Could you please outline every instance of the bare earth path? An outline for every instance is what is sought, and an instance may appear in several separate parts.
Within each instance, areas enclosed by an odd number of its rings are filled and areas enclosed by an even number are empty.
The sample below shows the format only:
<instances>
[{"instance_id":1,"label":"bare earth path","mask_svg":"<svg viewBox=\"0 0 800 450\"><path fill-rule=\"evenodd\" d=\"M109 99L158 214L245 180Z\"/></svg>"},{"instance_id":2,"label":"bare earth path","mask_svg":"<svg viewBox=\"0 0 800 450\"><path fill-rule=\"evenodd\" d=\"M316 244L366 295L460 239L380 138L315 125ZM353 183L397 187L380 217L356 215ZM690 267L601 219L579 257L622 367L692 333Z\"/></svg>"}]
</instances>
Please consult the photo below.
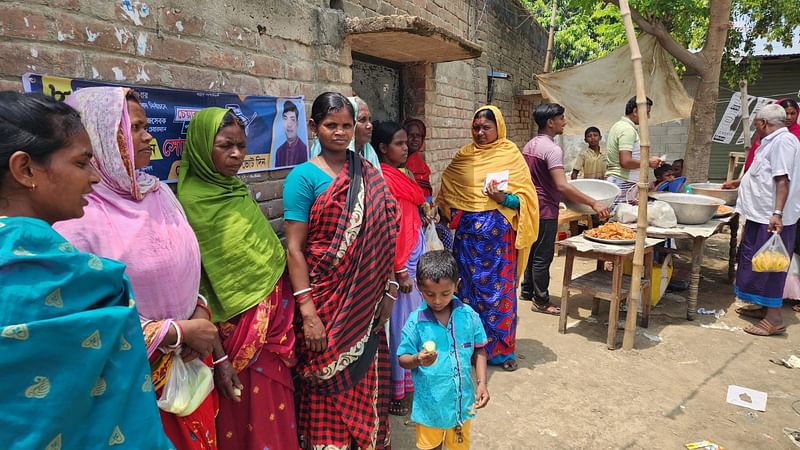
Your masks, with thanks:
<instances>
[{"instance_id":1,"label":"bare earth path","mask_svg":"<svg viewBox=\"0 0 800 450\"><path fill-rule=\"evenodd\" d=\"M781 359L793 354L800 356L800 316L785 305L783 313L788 332L782 336L765 338L750 336L740 330L749 323L734 313L732 287L724 281L726 236L709 240L700 291L699 306L711 309L723 308L728 313L720 319L705 315L692 322L685 321L685 303L667 299L652 311L650 327L637 335L635 351L608 351L605 346L607 309L602 308L597 323L584 320L590 315L591 299L580 295L570 307L567 335L557 334L557 317L530 312L528 302L520 302L520 321L517 337L520 369L512 373L490 368L489 390L493 400L479 412L472 429L472 449L682 449L685 443L708 439L731 449L794 449L793 444L782 434L783 427L800 428L800 415L792 407L800 410L800 369L788 369L768 362L773 358ZM769 393L766 412L758 412L726 403L726 391L731 383ZM393 447L399 450L414 449L414 429L393 417ZM556 303L559 299L564 257L554 260L551 287ZM592 270L593 262L576 259L576 274ZM687 291L675 293L685 297ZM620 344L623 332L617 336Z\"/></svg>"}]
</instances>

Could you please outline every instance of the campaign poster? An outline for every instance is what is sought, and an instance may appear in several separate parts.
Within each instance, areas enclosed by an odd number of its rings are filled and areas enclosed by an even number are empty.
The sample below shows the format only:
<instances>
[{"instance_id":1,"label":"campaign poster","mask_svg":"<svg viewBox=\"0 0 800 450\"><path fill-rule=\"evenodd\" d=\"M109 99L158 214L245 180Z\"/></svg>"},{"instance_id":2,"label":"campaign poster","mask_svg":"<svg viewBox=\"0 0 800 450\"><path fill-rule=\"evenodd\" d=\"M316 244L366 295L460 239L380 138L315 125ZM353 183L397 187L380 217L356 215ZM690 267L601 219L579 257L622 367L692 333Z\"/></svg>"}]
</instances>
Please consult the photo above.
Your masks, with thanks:
<instances>
[{"instance_id":1,"label":"campaign poster","mask_svg":"<svg viewBox=\"0 0 800 450\"><path fill-rule=\"evenodd\" d=\"M231 109L245 124L248 153L239 173L255 172L293 166L308 159L307 146L305 155L297 156L286 164L276 166L274 152L287 142L297 155L298 143L308 144L303 97L240 96L232 93L212 92L160 88L107 82L63 78L29 73L23 76L23 82L26 92L39 92L61 101L66 100L71 93L86 87L109 86L133 87L139 96L140 102L148 117L148 130L153 137L151 144L152 151L150 165L142 169L166 182L177 182L181 156L189 124L194 114L207 107L221 107ZM283 119L287 101L295 106L294 114L288 114L289 120ZM285 127L283 122L294 122L298 125Z\"/></svg>"}]
</instances>

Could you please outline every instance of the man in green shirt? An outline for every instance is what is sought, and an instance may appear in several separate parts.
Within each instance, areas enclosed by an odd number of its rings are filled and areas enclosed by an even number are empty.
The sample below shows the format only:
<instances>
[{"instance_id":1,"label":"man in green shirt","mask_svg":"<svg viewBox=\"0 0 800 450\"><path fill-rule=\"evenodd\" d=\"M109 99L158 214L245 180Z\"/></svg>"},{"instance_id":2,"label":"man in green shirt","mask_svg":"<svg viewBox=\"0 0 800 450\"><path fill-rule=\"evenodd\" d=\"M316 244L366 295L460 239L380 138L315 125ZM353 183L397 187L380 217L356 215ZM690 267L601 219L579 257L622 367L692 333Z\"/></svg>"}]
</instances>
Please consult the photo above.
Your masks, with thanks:
<instances>
[{"instance_id":1,"label":"man in green shirt","mask_svg":"<svg viewBox=\"0 0 800 450\"><path fill-rule=\"evenodd\" d=\"M639 114L635 96L626 103L624 116L612 126L607 135L606 154L607 164L606 175L607 181L611 182L621 188L621 194L614 200L614 205L625 202L627 192L634 187L639 179L639 166L640 146L638 126L639 122ZM648 161L650 168L657 168L662 163L658 157L651 156ZM651 99L647 97L647 114L649 118L653 103Z\"/></svg>"}]
</instances>

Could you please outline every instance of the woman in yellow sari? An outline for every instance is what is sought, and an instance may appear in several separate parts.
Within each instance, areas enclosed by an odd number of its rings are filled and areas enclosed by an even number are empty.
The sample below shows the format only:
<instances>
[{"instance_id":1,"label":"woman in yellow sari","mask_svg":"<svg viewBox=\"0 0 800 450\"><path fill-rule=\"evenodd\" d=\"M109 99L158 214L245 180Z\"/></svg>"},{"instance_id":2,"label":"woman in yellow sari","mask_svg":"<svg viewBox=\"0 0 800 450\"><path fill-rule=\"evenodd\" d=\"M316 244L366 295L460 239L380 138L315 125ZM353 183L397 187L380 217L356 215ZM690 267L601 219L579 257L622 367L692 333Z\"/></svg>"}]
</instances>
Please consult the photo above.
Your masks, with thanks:
<instances>
[{"instance_id":1,"label":"woman in yellow sari","mask_svg":"<svg viewBox=\"0 0 800 450\"><path fill-rule=\"evenodd\" d=\"M487 352L490 364L502 365L505 370L512 371L518 368L515 357L515 340L517 320L516 290L521 272L526 266L528 251L538 235L538 201L528 168L518 147L506 137L506 127L501 111L493 106L483 106L476 111L472 124L473 142L461 148L443 174L441 187L437 200L443 216L455 232L453 252L458 262L461 279L458 295L466 303L473 307L481 317L488 337ZM490 183L484 188L486 178L497 179L508 171L508 188L497 183Z\"/></svg>"}]
</instances>

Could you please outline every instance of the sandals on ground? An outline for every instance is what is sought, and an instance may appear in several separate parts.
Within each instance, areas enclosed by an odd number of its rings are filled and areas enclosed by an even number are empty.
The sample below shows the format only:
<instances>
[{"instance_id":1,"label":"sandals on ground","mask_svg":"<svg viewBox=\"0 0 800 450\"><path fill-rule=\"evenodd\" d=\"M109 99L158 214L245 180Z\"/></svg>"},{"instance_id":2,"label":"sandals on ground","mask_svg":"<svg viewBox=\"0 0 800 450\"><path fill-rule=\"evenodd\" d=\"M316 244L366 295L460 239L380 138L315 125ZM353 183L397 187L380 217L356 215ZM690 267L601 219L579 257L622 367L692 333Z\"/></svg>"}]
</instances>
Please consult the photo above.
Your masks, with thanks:
<instances>
[{"instance_id":1,"label":"sandals on ground","mask_svg":"<svg viewBox=\"0 0 800 450\"><path fill-rule=\"evenodd\" d=\"M505 361L502 365L503 370L510 372L511 372L515 371L519 369L518 363L514 359L510 359L510 360Z\"/></svg>"},{"instance_id":2,"label":"sandals on ground","mask_svg":"<svg viewBox=\"0 0 800 450\"><path fill-rule=\"evenodd\" d=\"M740 307L735 309L736 313L742 316L759 319L764 319L768 309L763 307L759 308L748 308Z\"/></svg>"},{"instance_id":3,"label":"sandals on ground","mask_svg":"<svg viewBox=\"0 0 800 450\"><path fill-rule=\"evenodd\" d=\"M389 407L389 413L396 416L405 416L409 414L409 408L404 404L403 400L391 400Z\"/></svg>"},{"instance_id":4,"label":"sandals on ground","mask_svg":"<svg viewBox=\"0 0 800 450\"><path fill-rule=\"evenodd\" d=\"M532 302L531 311L545 314L549 315L553 315L557 316L560 315L560 307L559 307L548 301L547 303L539 305L536 301Z\"/></svg>"},{"instance_id":5,"label":"sandals on ground","mask_svg":"<svg viewBox=\"0 0 800 450\"><path fill-rule=\"evenodd\" d=\"M784 333L786 331L786 327L783 323L779 326L776 326L767 320L763 319L756 323L757 324L752 324L744 329L746 333L758 336L770 336Z\"/></svg>"}]
</instances>

